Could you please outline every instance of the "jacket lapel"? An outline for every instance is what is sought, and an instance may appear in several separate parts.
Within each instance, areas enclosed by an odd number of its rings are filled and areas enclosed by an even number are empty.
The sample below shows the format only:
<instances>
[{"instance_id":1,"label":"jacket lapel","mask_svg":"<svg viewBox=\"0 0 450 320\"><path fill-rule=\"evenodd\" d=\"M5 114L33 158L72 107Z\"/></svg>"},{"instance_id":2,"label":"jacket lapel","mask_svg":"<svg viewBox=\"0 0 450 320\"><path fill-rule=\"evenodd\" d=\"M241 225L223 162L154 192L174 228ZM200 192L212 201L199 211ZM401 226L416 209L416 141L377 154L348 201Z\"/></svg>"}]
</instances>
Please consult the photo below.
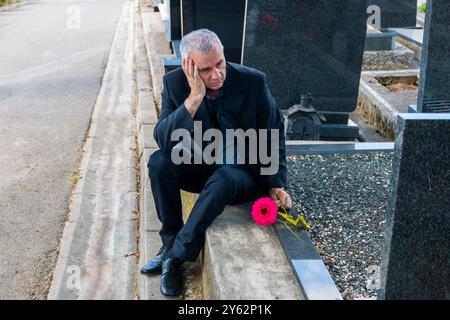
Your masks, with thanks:
<instances>
[{"instance_id":1,"label":"jacket lapel","mask_svg":"<svg viewBox=\"0 0 450 320\"><path fill-rule=\"evenodd\" d=\"M232 124L234 128L237 128L237 122L233 119L239 119L240 111L242 107L245 97L239 89L239 84L236 78L235 70L227 62L227 76L223 88L223 101L222 106L223 110L221 110L223 116Z\"/></svg>"}]
</instances>

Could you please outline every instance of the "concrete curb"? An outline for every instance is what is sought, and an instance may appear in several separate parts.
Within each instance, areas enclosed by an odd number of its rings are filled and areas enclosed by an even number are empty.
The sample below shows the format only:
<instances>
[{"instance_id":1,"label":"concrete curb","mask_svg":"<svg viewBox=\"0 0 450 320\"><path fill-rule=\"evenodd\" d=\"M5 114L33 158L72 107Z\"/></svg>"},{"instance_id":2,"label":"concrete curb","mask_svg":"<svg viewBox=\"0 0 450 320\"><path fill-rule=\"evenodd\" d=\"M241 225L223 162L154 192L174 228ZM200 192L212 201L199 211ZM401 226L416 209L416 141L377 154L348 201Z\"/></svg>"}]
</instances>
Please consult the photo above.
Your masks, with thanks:
<instances>
[{"instance_id":1,"label":"concrete curb","mask_svg":"<svg viewBox=\"0 0 450 320\"><path fill-rule=\"evenodd\" d=\"M395 108L382 97L366 83L361 80L358 101L357 110L361 112L371 124L377 128L386 137L390 139L394 139L395 135L396 119L398 112Z\"/></svg>"},{"instance_id":2,"label":"concrete curb","mask_svg":"<svg viewBox=\"0 0 450 320\"><path fill-rule=\"evenodd\" d=\"M139 259L138 270L147 262L152 258L162 245L159 235L161 224L157 217L154 201L152 196L150 183L148 175L147 164L150 155L159 148L153 138L153 130L157 122L157 116L153 85L150 69L147 48L144 39L142 12L145 11L145 6L140 1L136 24L136 45L137 83L138 97L136 117L136 129L138 133L138 151L140 167L140 201L139 205L140 209L139 246ZM138 273L138 286L139 298L142 300L171 300L160 293L160 276L146 276Z\"/></svg>"},{"instance_id":3,"label":"concrete curb","mask_svg":"<svg viewBox=\"0 0 450 320\"><path fill-rule=\"evenodd\" d=\"M159 12L153 12L151 8L148 5L151 1L140 0L140 8L142 20L144 39L147 55L148 64L150 68L151 75L161 75L152 77L152 84L157 112L158 114L160 110L162 84L162 76L164 74L163 57L172 56L172 53L164 32L163 23Z\"/></svg>"}]
</instances>

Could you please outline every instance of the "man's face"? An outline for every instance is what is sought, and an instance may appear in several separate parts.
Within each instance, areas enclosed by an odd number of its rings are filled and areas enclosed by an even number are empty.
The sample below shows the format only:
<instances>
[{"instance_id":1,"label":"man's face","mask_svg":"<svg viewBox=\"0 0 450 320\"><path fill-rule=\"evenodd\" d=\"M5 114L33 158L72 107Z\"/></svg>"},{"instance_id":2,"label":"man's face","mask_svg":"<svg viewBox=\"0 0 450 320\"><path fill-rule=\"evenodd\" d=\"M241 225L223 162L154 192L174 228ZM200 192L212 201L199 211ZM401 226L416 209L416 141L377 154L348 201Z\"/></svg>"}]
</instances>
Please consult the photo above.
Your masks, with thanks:
<instances>
[{"instance_id":1,"label":"man's face","mask_svg":"<svg viewBox=\"0 0 450 320\"><path fill-rule=\"evenodd\" d=\"M215 43L212 49L208 54L202 54L195 51L192 51L189 56L197 66L199 75L205 84L206 87L211 90L217 90L222 87L226 77L226 63L222 47L219 44Z\"/></svg>"}]
</instances>

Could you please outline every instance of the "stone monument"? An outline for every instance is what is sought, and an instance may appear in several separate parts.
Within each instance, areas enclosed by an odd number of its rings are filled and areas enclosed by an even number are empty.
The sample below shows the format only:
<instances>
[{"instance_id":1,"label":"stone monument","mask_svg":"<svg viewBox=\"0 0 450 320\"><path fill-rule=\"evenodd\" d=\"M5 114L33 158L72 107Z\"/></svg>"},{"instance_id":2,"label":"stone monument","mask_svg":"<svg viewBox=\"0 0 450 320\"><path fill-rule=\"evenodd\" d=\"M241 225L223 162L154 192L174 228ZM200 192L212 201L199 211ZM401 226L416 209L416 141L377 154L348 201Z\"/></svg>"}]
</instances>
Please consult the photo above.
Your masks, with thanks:
<instances>
[{"instance_id":1,"label":"stone monument","mask_svg":"<svg viewBox=\"0 0 450 320\"><path fill-rule=\"evenodd\" d=\"M386 243L382 259L381 274L381 287L379 299L450 299L450 114L411 113L409 114L400 114L398 120L398 133L394 152L393 169L387 213L386 226Z\"/></svg>"},{"instance_id":2,"label":"stone monument","mask_svg":"<svg viewBox=\"0 0 450 320\"><path fill-rule=\"evenodd\" d=\"M354 140L358 135L358 127L349 125L349 113L355 110L357 101L366 31L367 5L366 1L352 0L290 0L286 1L248 0L247 7L242 64L262 70L267 74L269 86L280 109L287 109L296 104L300 103L301 95L310 91L314 99L314 107L324 115L327 121L321 127L320 137L324 140Z\"/></svg>"},{"instance_id":3,"label":"stone monument","mask_svg":"<svg viewBox=\"0 0 450 320\"><path fill-rule=\"evenodd\" d=\"M419 112L450 112L450 15L450 1L440 0L427 0L427 9L424 28L424 36L421 67L419 92L417 110Z\"/></svg>"},{"instance_id":4,"label":"stone monument","mask_svg":"<svg viewBox=\"0 0 450 320\"><path fill-rule=\"evenodd\" d=\"M375 6L379 7L372 11L374 15L378 15L380 17L374 16L375 20L374 27L378 27L383 30L390 28L416 27L417 5L417 0L368 0L367 4L369 9L373 8L370 6ZM376 21L378 17L381 21Z\"/></svg>"},{"instance_id":5,"label":"stone monument","mask_svg":"<svg viewBox=\"0 0 450 320\"><path fill-rule=\"evenodd\" d=\"M228 61L237 63L241 63L242 39L243 35L246 0L229 0L225 1L217 0L184 0L181 2L182 22L182 36L196 29L205 28L212 30L218 35L221 41L224 46L225 56Z\"/></svg>"}]
</instances>

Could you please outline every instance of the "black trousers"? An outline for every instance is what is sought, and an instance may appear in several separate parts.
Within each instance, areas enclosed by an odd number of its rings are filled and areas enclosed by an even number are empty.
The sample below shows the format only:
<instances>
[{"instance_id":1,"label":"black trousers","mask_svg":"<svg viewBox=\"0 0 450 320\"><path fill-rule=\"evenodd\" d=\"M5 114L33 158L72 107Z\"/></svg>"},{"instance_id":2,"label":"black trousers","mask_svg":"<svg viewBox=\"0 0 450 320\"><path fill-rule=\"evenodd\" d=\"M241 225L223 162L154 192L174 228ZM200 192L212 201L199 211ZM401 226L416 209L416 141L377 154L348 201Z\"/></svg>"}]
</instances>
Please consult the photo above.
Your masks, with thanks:
<instances>
[{"instance_id":1,"label":"black trousers","mask_svg":"<svg viewBox=\"0 0 450 320\"><path fill-rule=\"evenodd\" d=\"M171 255L186 261L195 261L204 245L205 233L216 217L221 214L227 204L236 204L254 200L263 195L263 191L259 187L256 177L250 172L240 167L208 165L190 165L184 164L176 165L171 161L170 154L158 149L150 157L148 163L149 175L158 217L162 224L160 234L163 245L171 247ZM185 225L182 219L182 209L180 193L180 189L190 192L199 193L199 197L194 206Z\"/></svg>"}]
</instances>

